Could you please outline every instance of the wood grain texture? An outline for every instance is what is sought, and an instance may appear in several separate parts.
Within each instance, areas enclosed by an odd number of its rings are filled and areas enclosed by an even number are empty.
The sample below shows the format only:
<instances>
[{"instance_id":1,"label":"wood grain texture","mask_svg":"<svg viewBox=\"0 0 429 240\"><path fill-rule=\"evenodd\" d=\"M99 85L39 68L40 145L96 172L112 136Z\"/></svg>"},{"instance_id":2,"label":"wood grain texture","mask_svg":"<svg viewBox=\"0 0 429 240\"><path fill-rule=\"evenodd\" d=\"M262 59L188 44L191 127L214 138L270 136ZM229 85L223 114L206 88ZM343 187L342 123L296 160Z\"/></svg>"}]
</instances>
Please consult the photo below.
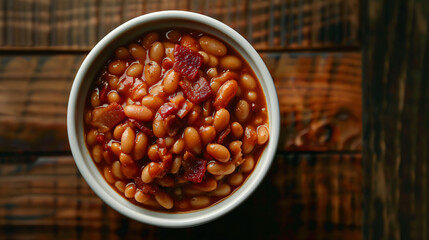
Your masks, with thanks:
<instances>
[{"instance_id":1,"label":"wood grain texture","mask_svg":"<svg viewBox=\"0 0 429 240\"><path fill-rule=\"evenodd\" d=\"M214 235L210 239L225 233L224 229L228 227L228 237L254 239L345 239L362 239L362 167L360 154L288 154L277 156L269 173L261 185L252 196L235 210L212 223L190 229L171 229L157 228L127 219L104 204L91 190L79 174L71 156L57 156L19 159L0 157L0 235L17 239L35 236L39 238L74 239L84 236L91 236L95 239L126 239L140 237L155 239L169 239L176 236L186 239L199 239L210 231Z\"/></svg>"},{"instance_id":2,"label":"wood grain texture","mask_svg":"<svg viewBox=\"0 0 429 240\"><path fill-rule=\"evenodd\" d=\"M163 10L183 10L201 13L215 18L229 25L245 37L258 49L304 48L334 46L359 46L359 0L334 0L318 1L296 0L226 0L214 1L206 0L202 1L190 0L133 1L117 0L81 0L77 1L59 0L15 0L5 1L0 6L0 49L20 49L24 47L36 47L44 49L51 48L55 49L67 47L67 49L89 50L104 36L116 27L128 20L143 14Z\"/></svg>"},{"instance_id":3,"label":"wood grain texture","mask_svg":"<svg viewBox=\"0 0 429 240\"><path fill-rule=\"evenodd\" d=\"M282 122L280 150L307 151L360 151L361 144L361 55L357 53L317 53L311 54L301 53L283 54L262 54L263 58L269 67L276 85L280 103ZM32 55L30 56L0 56L0 152L29 152L69 151L66 129L66 116L68 96L74 77L85 55Z\"/></svg>"},{"instance_id":4,"label":"wood grain texture","mask_svg":"<svg viewBox=\"0 0 429 240\"><path fill-rule=\"evenodd\" d=\"M382 0L364 1L364 74L363 91L364 163L364 187L365 217L364 239L429 239L428 220L429 214L428 205L429 167L428 163L429 129L429 86L428 82L429 56L429 2L421 0L405 1L396 0L392 1Z\"/></svg>"}]
</instances>

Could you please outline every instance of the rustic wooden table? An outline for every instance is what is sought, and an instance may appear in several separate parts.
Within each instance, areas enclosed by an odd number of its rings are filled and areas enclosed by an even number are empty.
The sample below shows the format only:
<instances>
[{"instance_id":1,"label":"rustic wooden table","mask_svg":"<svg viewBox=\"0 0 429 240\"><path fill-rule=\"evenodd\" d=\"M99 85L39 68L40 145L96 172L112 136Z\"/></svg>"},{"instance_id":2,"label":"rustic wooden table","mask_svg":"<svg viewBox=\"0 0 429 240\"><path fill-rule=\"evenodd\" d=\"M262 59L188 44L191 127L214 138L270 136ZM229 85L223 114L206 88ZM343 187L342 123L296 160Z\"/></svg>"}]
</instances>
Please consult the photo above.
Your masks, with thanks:
<instances>
[{"instance_id":1,"label":"rustic wooden table","mask_svg":"<svg viewBox=\"0 0 429 240\"><path fill-rule=\"evenodd\" d=\"M428 75L428 4L421 0L407 1L331 0L318 1L298 0L220 0L216 1L178 0L81 0L77 1L33 0L1 0L0 6L0 239L132 239L137 238L158 239L176 237L191 239L216 238L226 234L230 237L256 239L371 239L429 236L426 229L428 222L428 164L428 85L426 79ZM277 88L281 111L281 138L277 155L269 174L254 194L234 211L211 223L188 229L165 229L139 223L122 216L103 203L86 184L76 168L68 146L66 128L66 107L73 78L85 56L99 39L120 24L141 14L168 9L177 9L198 12L216 18L238 31L258 50L269 68Z\"/></svg>"}]
</instances>

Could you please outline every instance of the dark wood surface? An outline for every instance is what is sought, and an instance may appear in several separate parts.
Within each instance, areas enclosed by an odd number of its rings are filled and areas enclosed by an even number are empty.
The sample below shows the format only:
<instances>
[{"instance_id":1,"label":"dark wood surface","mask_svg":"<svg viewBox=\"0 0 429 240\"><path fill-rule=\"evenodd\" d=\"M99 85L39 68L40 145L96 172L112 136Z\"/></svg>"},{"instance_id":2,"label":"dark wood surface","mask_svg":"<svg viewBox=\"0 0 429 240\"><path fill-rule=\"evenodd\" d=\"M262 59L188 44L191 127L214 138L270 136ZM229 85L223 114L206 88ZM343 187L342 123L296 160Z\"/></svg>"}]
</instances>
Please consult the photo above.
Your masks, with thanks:
<instances>
[{"instance_id":1,"label":"dark wood surface","mask_svg":"<svg viewBox=\"0 0 429 240\"><path fill-rule=\"evenodd\" d=\"M428 205L429 167L428 163L429 149L429 86L428 82L429 72L429 2L424 0L406 1L374 0L376 1L365 1L364 15L363 62L364 73L363 90L363 117L364 139L363 153L364 179L364 202L365 206L364 223L364 239L428 239L429 214Z\"/></svg>"},{"instance_id":2,"label":"dark wood surface","mask_svg":"<svg viewBox=\"0 0 429 240\"><path fill-rule=\"evenodd\" d=\"M362 107L362 66L360 12L361 2L357 0L233 0L206 1L100 0L59 1L49 0L5 0L0 2L0 239L168 239L179 236L186 239L217 238L226 234L238 239L361 239L367 222L363 222L363 200L367 198L367 190L363 188L362 139L362 121L365 111ZM155 227L128 219L108 207L93 193L79 173L70 154L66 130L66 111L68 96L74 76L85 56L99 39L120 24L134 17L147 13L167 9L178 9L202 13L225 22L241 34L258 50L269 69L277 89L281 111L281 137L277 154L270 172L255 193L235 210L211 223L189 229L169 229Z\"/></svg>"}]
</instances>

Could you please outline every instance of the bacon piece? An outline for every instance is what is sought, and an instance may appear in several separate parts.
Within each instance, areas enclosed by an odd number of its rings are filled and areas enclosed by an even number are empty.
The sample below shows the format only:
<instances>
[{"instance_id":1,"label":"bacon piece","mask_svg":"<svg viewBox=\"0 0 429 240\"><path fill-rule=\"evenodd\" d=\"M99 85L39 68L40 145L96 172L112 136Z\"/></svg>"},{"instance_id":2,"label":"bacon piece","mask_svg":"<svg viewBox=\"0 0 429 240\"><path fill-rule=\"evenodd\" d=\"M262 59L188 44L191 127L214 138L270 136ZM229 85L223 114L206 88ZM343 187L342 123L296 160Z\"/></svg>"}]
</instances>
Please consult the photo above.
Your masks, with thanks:
<instances>
[{"instance_id":1,"label":"bacon piece","mask_svg":"<svg viewBox=\"0 0 429 240\"><path fill-rule=\"evenodd\" d=\"M179 72L191 80L194 80L198 74L198 70L202 65L203 61L203 57L198 53L186 47L176 44L175 46L174 53L175 63L174 61L173 69L178 72Z\"/></svg>"},{"instance_id":2,"label":"bacon piece","mask_svg":"<svg viewBox=\"0 0 429 240\"><path fill-rule=\"evenodd\" d=\"M144 192L142 193L148 194L152 194L152 195L156 193L159 189L159 188L156 184L150 183L144 183L140 177L136 177L134 180L134 183L137 185L135 186Z\"/></svg>"},{"instance_id":3,"label":"bacon piece","mask_svg":"<svg viewBox=\"0 0 429 240\"><path fill-rule=\"evenodd\" d=\"M130 122L142 132L148 136L150 138L154 137L153 131L149 128L144 125L143 123L138 121L134 119L128 119L129 123Z\"/></svg>"},{"instance_id":4,"label":"bacon piece","mask_svg":"<svg viewBox=\"0 0 429 240\"><path fill-rule=\"evenodd\" d=\"M209 99L213 94L212 90L208 82L205 78L201 77L200 77L198 81L191 83L190 81L184 80L179 82L179 84L183 90L185 97L195 104L198 104Z\"/></svg>"},{"instance_id":5,"label":"bacon piece","mask_svg":"<svg viewBox=\"0 0 429 240\"><path fill-rule=\"evenodd\" d=\"M178 116L183 119L192 109L193 107L193 103L189 102L191 101L185 100L187 101L183 103L182 106L177 113L177 117Z\"/></svg>"},{"instance_id":6,"label":"bacon piece","mask_svg":"<svg viewBox=\"0 0 429 240\"><path fill-rule=\"evenodd\" d=\"M182 164L184 171L184 175L185 179L191 182L197 183L201 183L205 174L206 170L207 161L202 159L197 158L191 153L187 151L186 151L184 155L184 160Z\"/></svg>"},{"instance_id":7,"label":"bacon piece","mask_svg":"<svg viewBox=\"0 0 429 240\"><path fill-rule=\"evenodd\" d=\"M126 116L122 107L122 106L115 102L116 103L111 103L110 105L103 107L95 108L92 113L92 117L91 124L95 127L97 127L100 132L107 132L121 122L126 118Z\"/></svg>"},{"instance_id":8,"label":"bacon piece","mask_svg":"<svg viewBox=\"0 0 429 240\"><path fill-rule=\"evenodd\" d=\"M228 135L230 134L231 130L231 129L228 125L228 128L227 128L223 131L222 132L219 136L216 142L219 144L223 144L223 143Z\"/></svg>"},{"instance_id":9,"label":"bacon piece","mask_svg":"<svg viewBox=\"0 0 429 240\"><path fill-rule=\"evenodd\" d=\"M109 86L108 82L104 82L102 87L100 88L99 99L102 104L106 103L107 101L107 94L108 94L110 89Z\"/></svg>"},{"instance_id":10,"label":"bacon piece","mask_svg":"<svg viewBox=\"0 0 429 240\"><path fill-rule=\"evenodd\" d=\"M178 110L178 109L175 104L174 104L170 102L166 102L168 103L164 103L158 110L162 118L165 118L173 114L175 114Z\"/></svg>"}]
</instances>

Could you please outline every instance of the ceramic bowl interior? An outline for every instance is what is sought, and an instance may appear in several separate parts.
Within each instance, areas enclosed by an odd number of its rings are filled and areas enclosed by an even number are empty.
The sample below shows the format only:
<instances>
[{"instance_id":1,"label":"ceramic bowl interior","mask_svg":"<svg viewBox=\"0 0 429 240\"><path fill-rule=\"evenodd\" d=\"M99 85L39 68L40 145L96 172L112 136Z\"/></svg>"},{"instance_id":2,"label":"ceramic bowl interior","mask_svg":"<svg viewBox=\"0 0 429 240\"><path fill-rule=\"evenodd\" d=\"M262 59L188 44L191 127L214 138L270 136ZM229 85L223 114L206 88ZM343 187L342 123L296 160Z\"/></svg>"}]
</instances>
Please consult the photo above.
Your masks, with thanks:
<instances>
[{"instance_id":1,"label":"ceramic bowl interior","mask_svg":"<svg viewBox=\"0 0 429 240\"><path fill-rule=\"evenodd\" d=\"M80 172L94 192L111 207L126 216L144 223L166 227L188 227L208 222L228 212L245 200L255 189L266 174L274 157L278 141L280 124L278 99L272 79L264 63L258 54L244 38L228 26L216 20L206 16L194 13L181 11L164 11L144 15L133 19L123 24L108 34L96 45L83 62L75 78L69 99L67 122L69 141L73 156ZM86 98L91 84L100 70L106 63L117 47L125 45L151 31L167 28L188 28L208 33L219 38L234 48L246 59L260 81L266 98L269 116L270 136L269 142L253 172L238 190L222 201L207 208L193 212L176 214L164 213L148 210L133 204L120 195L106 182L94 163L85 144L83 126L83 117Z\"/></svg>"}]
</instances>

